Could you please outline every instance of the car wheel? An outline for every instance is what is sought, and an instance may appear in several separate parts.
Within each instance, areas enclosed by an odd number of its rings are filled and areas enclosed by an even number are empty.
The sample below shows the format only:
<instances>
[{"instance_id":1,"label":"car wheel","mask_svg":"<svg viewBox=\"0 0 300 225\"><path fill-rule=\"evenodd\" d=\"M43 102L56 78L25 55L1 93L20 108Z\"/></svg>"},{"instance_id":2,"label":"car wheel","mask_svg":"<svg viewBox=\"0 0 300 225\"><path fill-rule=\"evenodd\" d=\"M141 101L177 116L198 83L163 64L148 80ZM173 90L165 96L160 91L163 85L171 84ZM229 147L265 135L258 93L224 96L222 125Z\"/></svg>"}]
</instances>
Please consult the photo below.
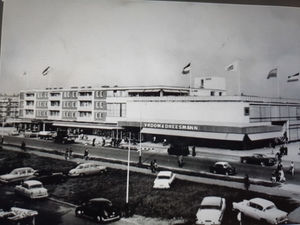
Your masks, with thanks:
<instances>
[{"instance_id":1,"label":"car wheel","mask_svg":"<svg viewBox=\"0 0 300 225\"><path fill-rule=\"evenodd\" d=\"M263 162L259 163L262 165L260 166L265 166L265 163Z\"/></svg>"},{"instance_id":2,"label":"car wheel","mask_svg":"<svg viewBox=\"0 0 300 225\"><path fill-rule=\"evenodd\" d=\"M102 217L99 215L95 217L95 220L100 223L102 222Z\"/></svg>"},{"instance_id":3,"label":"car wheel","mask_svg":"<svg viewBox=\"0 0 300 225\"><path fill-rule=\"evenodd\" d=\"M268 223L265 219L261 218L259 222L261 222L259 223L263 225L264 224L268 224Z\"/></svg>"},{"instance_id":4,"label":"car wheel","mask_svg":"<svg viewBox=\"0 0 300 225\"><path fill-rule=\"evenodd\" d=\"M86 175L83 173L82 173L78 176L83 177Z\"/></svg>"},{"instance_id":5,"label":"car wheel","mask_svg":"<svg viewBox=\"0 0 300 225\"><path fill-rule=\"evenodd\" d=\"M248 162L246 161L248 160L244 159L241 161L245 164Z\"/></svg>"}]
</instances>

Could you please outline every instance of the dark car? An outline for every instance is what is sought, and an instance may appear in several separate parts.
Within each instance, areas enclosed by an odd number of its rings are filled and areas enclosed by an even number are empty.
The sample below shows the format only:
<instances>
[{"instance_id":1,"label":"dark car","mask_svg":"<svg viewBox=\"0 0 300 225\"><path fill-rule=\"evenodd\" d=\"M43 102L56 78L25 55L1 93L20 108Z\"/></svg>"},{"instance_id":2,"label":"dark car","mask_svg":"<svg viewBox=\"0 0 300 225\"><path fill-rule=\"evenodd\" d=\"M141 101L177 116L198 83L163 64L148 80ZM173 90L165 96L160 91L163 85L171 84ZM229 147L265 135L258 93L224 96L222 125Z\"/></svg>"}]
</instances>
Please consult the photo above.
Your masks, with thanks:
<instances>
[{"instance_id":1,"label":"dark car","mask_svg":"<svg viewBox=\"0 0 300 225\"><path fill-rule=\"evenodd\" d=\"M26 180L37 180L43 183L44 184L56 184L61 183L67 181L68 177L61 172L55 172L48 170L38 170L34 172L33 175L25 179Z\"/></svg>"},{"instance_id":2,"label":"dark car","mask_svg":"<svg viewBox=\"0 0 300 225\"><path fill-rule=\"evenodd\" d=\"M217 174L233 175L237 173L237 172L236 168L231 166L228 162L217 162L212 166L210 168L210 172Z\"/></svg>"},{"instance_id":3,"label":"dark car","mask_svg":"<svg viewBox=\"0 0 300 225\"><path fill-rule=\"evenodd\" d=\"M168 149L168 154L170 155L174 155L181 156L179 155L186 156L190 154L188 146L184 145L171 145Z\"/></svg>"},{"instance_id":4,"label":"dark car","mask_svg":"<svg viewBox=\"0 0 300 225\"><path fill-rule=\"evenodd\" d=\"M121 218L121 214L119 209L118 208L113 206L111 201L107 199L103 198L94 198L83 204L75 209L75 215L78 217L85 217L96 220L96 221L101 223L115 220L119 220Z\"/></svg>"},{"instance_id":5,"label":"dark car","mask_svg":"<svg viewBox=\"0 0 300 225\"><path fill-rule=\"evenodd\" d=\"M276 159L273 157L267 157L266 155L262 154L254 154L250 156L244 156L240 157L240 160L242 163L257 164L262 166L267 165L274 165L276 163Z\"/></svg>"}]
</instances>

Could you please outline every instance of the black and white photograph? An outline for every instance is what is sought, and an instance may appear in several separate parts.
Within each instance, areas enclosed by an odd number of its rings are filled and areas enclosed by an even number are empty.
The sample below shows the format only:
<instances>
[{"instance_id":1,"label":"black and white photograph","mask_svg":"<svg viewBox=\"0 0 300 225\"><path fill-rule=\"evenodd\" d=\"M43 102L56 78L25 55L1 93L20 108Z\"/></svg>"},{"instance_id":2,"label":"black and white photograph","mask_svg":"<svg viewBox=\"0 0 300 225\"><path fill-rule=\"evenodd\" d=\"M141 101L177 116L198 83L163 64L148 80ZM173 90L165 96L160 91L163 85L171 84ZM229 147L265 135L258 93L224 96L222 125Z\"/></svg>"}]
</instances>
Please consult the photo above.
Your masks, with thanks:
<instances>
[{"instance_id":1,"label":"black and white photograph","mask_svg":"<svg viewBox=\"0 0 300 225\"><path fill-rule=\"evenodd\" d=\"M0 187L0 225L87 225L100 224L123 225L240 225L300 224L300 8L300 1L242 0L188 1L175 0L0 0Z\"/></svg>"}]
</instances>

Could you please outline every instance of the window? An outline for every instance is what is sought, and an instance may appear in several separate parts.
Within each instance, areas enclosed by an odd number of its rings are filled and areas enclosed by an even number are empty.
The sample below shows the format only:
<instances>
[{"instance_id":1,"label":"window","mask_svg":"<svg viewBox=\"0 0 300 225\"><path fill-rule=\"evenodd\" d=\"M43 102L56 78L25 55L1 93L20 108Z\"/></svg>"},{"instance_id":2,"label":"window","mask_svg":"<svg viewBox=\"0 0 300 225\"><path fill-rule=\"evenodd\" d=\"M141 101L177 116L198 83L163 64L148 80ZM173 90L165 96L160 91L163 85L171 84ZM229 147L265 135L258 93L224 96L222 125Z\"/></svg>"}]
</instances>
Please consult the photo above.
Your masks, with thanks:
<instances>
[{"instance_id":1,"label":"window","mask_svg":"<svg viewBox=\"0 0 300 225\"><path fill-rule=\"evenodd\" d=\"M215 96L215 91L211 91L210 95L213 96Z\"/></svg>"},{"instance_id":2,"label":"window","mask_svg":"<svg viewBox=\"0 0 300 225\"><path fill-rule=\"evenodd\" d=\"M244 110L244 114L245 116L249 116L250 111L249 108L250 107L245 107Z\"/></svg>"}]
</instances>

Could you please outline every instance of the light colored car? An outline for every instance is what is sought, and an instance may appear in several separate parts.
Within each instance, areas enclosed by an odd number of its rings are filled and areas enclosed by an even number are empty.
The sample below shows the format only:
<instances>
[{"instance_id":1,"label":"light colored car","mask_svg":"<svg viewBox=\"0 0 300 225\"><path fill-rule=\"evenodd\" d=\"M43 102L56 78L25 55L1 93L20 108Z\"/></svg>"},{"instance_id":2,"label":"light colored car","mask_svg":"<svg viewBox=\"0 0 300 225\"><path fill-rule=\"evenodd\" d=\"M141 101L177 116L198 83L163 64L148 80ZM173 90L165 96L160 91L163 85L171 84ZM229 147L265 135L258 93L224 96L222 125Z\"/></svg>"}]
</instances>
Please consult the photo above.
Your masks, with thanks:
<instances>
[{"instance_id":1,"label":"light colored car","mask_svg":"<svg viewBox=\"0 0 300 225\"><path fill-rule=\"evenodd\" d=\"M33 175L35 171L33 168L29 167L23 167L21 168L17 168L12 171L8 174L2 175L0 177L0 181L4 183L11 183L21 181L28 177Z\"/></svg>"},{"instance_id":2,"label":"light colored car","mask_svg":"<svg viewBox=\"0 0 300 225\"><path fill-rule=\"evenodd\" d=\"M196 217L196 224L210 225L214 224L215 225L220 225L222 221L224 213L226 207L226 203L225 198L223 198L215 196L206 196L208 197L204 197L197 212Z\"/></svg>"},{"instance_id":3,"label":"light colored car","mask_svg":"<svg viewBox=\"0 0 300 225\"><path fill-rule=\"evenodd\" d=\"M176 176L173 172L169 171L163 171L159 172L155 180L154 179L154 184L153 188L158 189L169 189L174 181Z\"/></svg>"},{"instance_id":4,"label":"light colored car","mask_svg":"<svg viewBox=\"0 0 300 225\"><path fill-rule=\"evenodd\" d=\"M278 224L287 222L288 220L288 213L278 209L273 202L270 201L265 199L259 198L255 198L248 200L244 200L241 202L233 202L233 210L237 210L239 211L246 216L253 218L260 221L264 223L274 224Z\"/></svg>"},{"instance_id":5,"label":"light colored car","mask_svg":"<svg viewBox=\"0 0 300 225\"><path fill-rule=\"evenodd\" d=\"M20 185L15 186L14 191L15 189L15 193L29 198L32 199L48 198L48 192L46 188L44 188L41 182L34 180L28 180L30 181L25 181Z\"/></svg>"},{"instance_id":6,"label":"light colored car","mask_svg":"<svg viewBox=\"0 0 300 225\"><path fill-rule=\"evenodd\" d=\"M80 164L75 168L69 171L68 176L74 177L78 176L82 176L98 174L105 172L108 169L104 166L99 165L101 164L94 163L90 162L92 163L84 163Z\"/></svg>"},{"instance_id":7,"label":"light colored car","mask_svg":"<svg viewBox=\"0 0 300 225\"><path fill-rule=\"evenodd\" d=\"M19 135L19 131L17 130L13 130L9 132L8 135L11 136L18 136Z\"/></svg>"}]
</instances>

